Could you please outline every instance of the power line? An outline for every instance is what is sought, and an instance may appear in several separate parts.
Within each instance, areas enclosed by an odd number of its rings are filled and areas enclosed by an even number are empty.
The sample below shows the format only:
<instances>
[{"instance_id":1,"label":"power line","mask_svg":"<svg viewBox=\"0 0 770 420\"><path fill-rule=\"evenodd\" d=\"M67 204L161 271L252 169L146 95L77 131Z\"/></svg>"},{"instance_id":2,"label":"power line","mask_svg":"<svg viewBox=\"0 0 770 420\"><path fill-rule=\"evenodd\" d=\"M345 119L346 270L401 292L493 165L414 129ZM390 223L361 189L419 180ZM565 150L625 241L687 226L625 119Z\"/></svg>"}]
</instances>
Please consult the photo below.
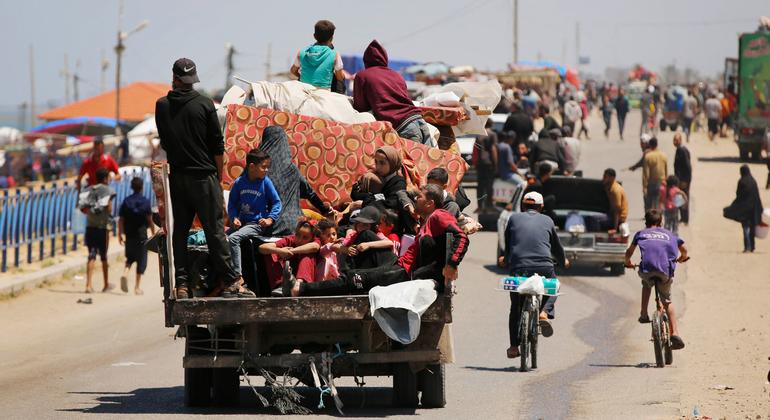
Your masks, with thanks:
<instances>
[{"instance_id":1,"label":"power line","mask_svg":"<svg viewBox=\"0 0 770 420\"><path fill-rule=\"evenodd\" d=\"M495 0L476 0L465 5L455 10L449 14L427 25L393 39L383 42L386 45L392 45L401 42L421 33L431 29L439 25L448 21L467 16L464 12L471 9L483 7Z\"/></svg>"}]
</instances>

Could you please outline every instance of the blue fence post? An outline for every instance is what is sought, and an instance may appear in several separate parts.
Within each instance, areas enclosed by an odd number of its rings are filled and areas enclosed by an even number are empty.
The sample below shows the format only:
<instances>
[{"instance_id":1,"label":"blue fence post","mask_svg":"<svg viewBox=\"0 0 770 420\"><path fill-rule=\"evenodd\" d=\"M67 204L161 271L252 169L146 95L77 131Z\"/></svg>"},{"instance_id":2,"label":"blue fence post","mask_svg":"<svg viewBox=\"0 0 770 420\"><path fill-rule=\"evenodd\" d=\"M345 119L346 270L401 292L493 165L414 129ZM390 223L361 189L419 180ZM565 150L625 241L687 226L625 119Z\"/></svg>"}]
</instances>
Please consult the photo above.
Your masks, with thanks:
<instances>
[{"instance_id":1,"label":"blue fence post","mask_svg":"<svg viewBox=\"0 0 770 420\"><path fill-rule=\"evenodd\" d=\"M60 208L60 202L59 200L61 188L52 188L48 200L49 205L53 207L54 209L48 225L48 235L50 235L51 244L50 258L55 257L56 239L60 231L58 228L61 219Z\"/></svg>"},{"instance_id":2,"label":"blue fence post","mask_svg":"<svg viewBox=\"0 0 770 420\"><path fill-rule=\"evenodd\" d=\"M69 221L70 219L70 231L71 229L71 222L72 218L71 213L75 211L81 211L78 209L76 209L78 203L80 191L76 188L74 188L73 196L71 196L68 211L70 214ZM77 250L78 240L78 235L73 232L73 239L72 250L75 251Z\"/></svg>"},{"instance_id":3,"label":"blue fence post","mask_svg":"<svg viewBox=\"0 0 770 420\"><path fill-rule=\"evenodd\" d=\"M13 235L12 239L12 243L14 247L14 267L19 267L20 252L19 245L19 222L21 207L21 196L20 189L17 188L14 200L13 218L12 222L11 233Z\"/></svg>"},{"instance_id":4,"label":"blue fence post","mask_svg":"<svg viewBox=\"0 0 770 420\"><path fill-rule=\"evenodd\" d=\"M2 212L0 215L0 238L2 241L2 260L0 263L0 272L7 272L7 252L8 242L7 238L8 234L8 223L10 219L9 215L10 209L8 191L4 189L2 200Z\"/></svg>"}]
</instances>

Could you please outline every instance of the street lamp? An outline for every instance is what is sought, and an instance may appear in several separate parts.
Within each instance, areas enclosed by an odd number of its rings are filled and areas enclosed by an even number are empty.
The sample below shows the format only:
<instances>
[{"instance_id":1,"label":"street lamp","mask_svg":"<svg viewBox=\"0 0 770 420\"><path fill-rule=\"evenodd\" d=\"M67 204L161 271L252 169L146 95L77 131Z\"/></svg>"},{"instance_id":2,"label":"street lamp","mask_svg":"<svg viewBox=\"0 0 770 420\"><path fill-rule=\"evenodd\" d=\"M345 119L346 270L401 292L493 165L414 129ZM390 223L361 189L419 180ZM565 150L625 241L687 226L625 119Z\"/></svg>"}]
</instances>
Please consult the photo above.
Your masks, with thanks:
<instances>
[{"instance_id":1,"label":"street lamp","mask_svg":"<svg viewBox=\"0 0 770 420\"><path fill-rule=\"evenodd\" d=\"M117 56L116 61L116 118L116 135L120 135L121 133L119 125L120 117L120 89L121 67L121 63L122 53L124 52L125 48L123 41L133 34L146 28L149 24L149 20L145 20L128 32L124 32L119 29L117 35L117 44L115 47L115 51Z\"/></svg>"}]
</instances>

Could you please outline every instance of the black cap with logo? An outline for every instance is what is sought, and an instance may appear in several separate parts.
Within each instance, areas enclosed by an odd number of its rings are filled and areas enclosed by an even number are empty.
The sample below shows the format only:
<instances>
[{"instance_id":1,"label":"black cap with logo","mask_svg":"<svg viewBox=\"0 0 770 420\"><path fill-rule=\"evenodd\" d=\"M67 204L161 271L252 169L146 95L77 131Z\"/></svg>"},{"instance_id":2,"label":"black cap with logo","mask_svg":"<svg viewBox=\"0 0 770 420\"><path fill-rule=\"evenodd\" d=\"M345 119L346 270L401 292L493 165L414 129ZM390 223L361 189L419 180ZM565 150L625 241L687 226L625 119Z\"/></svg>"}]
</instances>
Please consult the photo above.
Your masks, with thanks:
<instances>
[{"instance_id":1,"label":"black cap with logo","mask_svg":"<svg viewBox=\"0 0 770 420\"><path fill-rule=\"evenodd\" d=\"M191 60L187 58L181 58L176 60L172 68L173 74L182 82L187 84L191 84L196 83L200 81L197 75L197 71L195 63Z\"/></svg>"}]
</instances>

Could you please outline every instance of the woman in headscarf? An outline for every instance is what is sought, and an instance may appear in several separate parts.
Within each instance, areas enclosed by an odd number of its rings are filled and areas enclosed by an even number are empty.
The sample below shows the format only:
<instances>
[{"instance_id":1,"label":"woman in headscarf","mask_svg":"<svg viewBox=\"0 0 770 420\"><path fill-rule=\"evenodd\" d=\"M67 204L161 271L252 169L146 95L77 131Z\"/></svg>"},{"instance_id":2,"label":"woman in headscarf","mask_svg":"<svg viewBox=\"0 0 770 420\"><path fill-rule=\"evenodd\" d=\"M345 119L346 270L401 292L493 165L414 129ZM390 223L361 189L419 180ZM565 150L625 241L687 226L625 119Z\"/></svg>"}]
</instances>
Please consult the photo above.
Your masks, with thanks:
<instances>
[{"instance_id":1,"label":"woman in headscarf","mask_svg":"<svg viewBox=\"0 0 770 420\"><path fill-rule=\"evenodd\" d=\"M755 233L756 227L761 221L761 217L763 209L757 184L755 180L752 176L748 165L743 164L740 168L741 179L738 182L735 200L729 206L724 209L724 216L730 219L740 222L743 230L744 246L744 253L755 251Z\"/></svg>"},{"instance_id":2,"label":"woman in headscarf","mask_svg":"<svg viewBox=\"0 0 770 420\"><path fill-rule=\"evenodd\" d=\"M281 126L269 126L264 129L262 139L258 149L267 153L270 157L269 175L282 201L283 207L280 218L273 227L273 236L285 236L291 234L298 221L303 215L300 205L300 199L306 199L324 215L328 215L334 211L322 201L292 161L287 134Z\"/></svg>"},{"instance_id":3,"label":"woman in headscarf","mask_svg":"<svg viewBox=\"0 0 770 420\"><path fill-rule=\"evenodd\" d=\"M411 216L404 210L403 193L406 189L406 180L401 174L402 163L401 152L392 146L383 146L376 150L374 155L375 165L374 171L366 174L354 184L350 195L352 200L360 202L362 208L371 205L376 206L379 210L390 209L399 213L400 225L399 232L412 225ZM375 175L379 180L380 187L377 182L372 182L371 174ZM381 190L377 193L373 192L372 186Z\"/></svg>"}]
</instances>

